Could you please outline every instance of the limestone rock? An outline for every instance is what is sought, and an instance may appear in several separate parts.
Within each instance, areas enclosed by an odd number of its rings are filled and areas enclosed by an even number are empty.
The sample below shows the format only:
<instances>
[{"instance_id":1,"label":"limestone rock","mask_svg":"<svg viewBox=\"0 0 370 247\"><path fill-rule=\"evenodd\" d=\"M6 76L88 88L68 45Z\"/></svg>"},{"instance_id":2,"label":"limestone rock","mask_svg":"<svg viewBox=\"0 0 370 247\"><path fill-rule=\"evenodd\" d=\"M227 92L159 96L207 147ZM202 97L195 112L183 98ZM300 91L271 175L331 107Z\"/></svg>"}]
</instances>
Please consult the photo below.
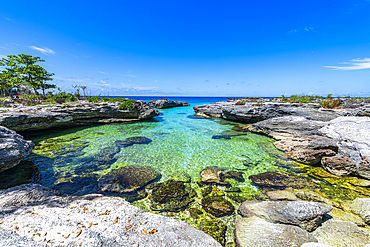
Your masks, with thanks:
<instances>
[{"instance_id":1,"label":"limestone rock","mask_svg":"<svg viewBox=\"0 0 370 247\"><path fill-rule=\"evenodd\" d=\"M304 149L305 150L290 151L286 153L287 157L299 162L306 164L313 165L319 164L321 160L322 157L329 156L335 156L335 152L329 149L320 150L316 150Z\"/></svg>"},{"instance_id":2,"label":"limestone rock","mask_svg":"<svg viewBox=\"0 0 370 247\"><path fill-rule=\"evenodd\" d=\"M357 174L362 177L369 179L370 179L370 157L363 157L363 160L360 161L358 165Z\"/></svg>"},{"instance_id":3,"label":"limestone rock","mask_svg":"<svg viewBox=\"0 0 370 247\"><path fill-rule=\"evenodd\" d=\"M128 193L133 192L139 189L157 178L160 174L152 168L147 166L126 166L112 171L104 175L99 179L98 184L99 188L103 191L123 193Z\"/></svg>"},{"instance_id":4,"label":"limestone rock","mask_svg":"<svg viewBox=\"0 0 370 247\"><path fill-rule=\"evenodd\" d=\"M1 125L16 131L21 131L38 130L50 128L67 127L85 125L89 125L99 123L124 122L129 121L149 119L159 115L159 113L155 110L141 101L137 101L131 109L125 110L120 110L120 102L110 103L91 103L87 102L58 104L50 105L22 106L15 108L6 108L6 112L2 112L2 116L0 119L0 125Z\"/></svg>"},{"instance_id":5,"label":"limestone rock","mask_svg":"<svg viewBox=\"0 0 370 247\"><path fill-rule=\"evenodd\" d=\"M292 104L286 103L263 103L260 105L248 102L244 105L235 105L235 102L218 102L213 104L199 105L194 107L194 111L198 114L206 115L208 116L222 118L229 120L245 123L252 123L278 117L294 116L298 116L317 121L329 121L339 116L344 114L344 111L333 110L329 109L324 109L318 104L300 104L296 103Z\"/></svg>"},{"instance_id":6,"label":"limestone rock","mask_svg":"<svg viewBox=\"0 0 370 247\"><path fill-rule=\"evenodd\" d=\"M334 207L341 208L341 205L337 202L331 200L325 197L319 193L311 190L295 190L295 195L299 198L303 200L307 200L317 202L321 202L329 205Z\"/></svg>"},{"instance_id":7,"label":"limestone rock","mask_svg":"<svg viewBox=\"0 0 370 247\"><path fill-rule=\"evenodd\" d=\"M290 138L298 137L306 135L315 135L320 134L318 130L326 125L326 123L321 121L309 120L303 117L295 116L287 116L285 117L281 117L273 118L249 125L248 130L254 133L266 135L277 140L282 140Z\"/></svg>"},{"instance_id":8,"label":"limestone rock","mask_svg":"<svg viewBox=\"0 0 370 247\"><path fill-rule=\"evenodd\" d=\"M161 99L157 100L150 100L148 103L148 105L155 108L159 108L162 109L175 107L184 106L190 106L189 104L184 101L170 101L166 99Z\"/></svg>"},{"instance_id":9,"label":"limestone rock","mask_svg":"<svg viewBox=\"0 0 370 247\"><path fill-rule=\"evenodd\" d=\"M28 156L32 151L35 145L32 141L28 141L24 140L22 136L13 131L1 126L0 127L0 172L11 168L19 164L21 160Z\"/></svg>"},{"instance_id":10,"label":"limestone rock","mask_svg":"<svg viewBox=\"0 0 370 247\"><path fill-rule=\"evenodd\" d=\"M323 243L331 246L346 247L350 246L353 247L363 247L370 242L370 236L369 232L359 227L355 224L351 222L340 221L338 220L331 219L321 223L323 224L312 233L320 243Z\"/></svg>"},{"instance_id":11,"label":"limestone rock","mask_svg":"<svg viewBox=\"0 0 370 247\"><path fill-rule=\"evenodd\" d=\"M338 151L338 147L335 141L329 138L317 135L307 135L309 136L304 136L287 139L275 142L274 145L277 149L287 152L288 151L294 151L308 149L315 150L326 149L330 149L336 152Z\"/></svg>"},{"instance_id":12,"label":"limestone rock","mask_svg":"<svg viewBox=\"0 0 370 247\"><path fill-rule=\"evenodd\" d=\"M354 213L360 216L365 222L365 223L370 224L370 198L357 198L351 202L350 207L353 213Z\"/></svg>"},{"instance_id":13,"label":"limestone rock","mask_svg":"<svg viewBox=\"0 0 370 247\"><path fill-rule=\"evenodd\" d=\"M300 246L303 247L333 247L325 244L319 243L309 242L311 243L306 243Z\"/></svg>"},{"instance_id":14,"label":"limestone rock","mask_svg":"<svg viewBox=\"0 0 370 247\"><path fill-rule=\"evenodd\" d=\"M339 154L350 158L357 164L367 157L370 157L370 117L338 117L338 118L331 120L327 125L320 129L320 132L328 137L336 140L339 148L338 151Z\"/></svg>"},{"instance_id":15,"label":"limestone rock","mask_svg":"<svg viewBox=\"0 0 370 247\"><path fill-rule=\"evenodd\" d=\"M322 167L329 172L335 175L340 176L349 175L355 172L356 170L356 165L352 160L345 156L334 156L332 157L323 157L321 161Z\"/></svg>"},{"instance_id":16,"label":"limestone rock","mask_svg":"<svg viewBox=\"0 0 370 247\"><path fill-rule=\"evenodd\" d=\"M0 192L0 211L5 213L0 213L0 246L39 246L38 242L44 246L95 246L150 246L173 246L185 247L206 246L214 246L221 247L221 245L208 235L193 228L181 221L146 212L130 204L120 197L110 197L94 194L79 197L61 196L56 192L34 184L26 184Z\"/></svg>"},{"instance_id":17,"label":"limestone rock","mask_svg":"<svg viewBox=\"0 0 370 247\"><path fill-rule=\"evenodd\" d=\"M366 224L360 217L356 215L345 211L337 208L333 208L328 214L330 216L335 220L351 222L361 227L365 227L366 225Z\"/></svg>"},{"instance_id":18,"label":"limestone rock","mask_svg":"<svg viewBox=\"0 0 370 247\"><path fill-rule=\"evenodd\" d=\"M283 224L277 224L268 222L258 217L255 216L250 218L237 218L235 222L235 233L237 245L239 247L274 247L281 246L294 247L298 247L305 243L310 242L317 242L316 238L312 236L309 232L296 226L289 225Z\"/></svg>"},{"instance_id":19,"label":"limestone rock","mask_svg":"<svg viewBox=\"0 0 370 247\"><path fill-rule=\"evenodd\" d=\"M321 223L323 215L331 211L332 207L328 205L321 203L310 202L304 201L280 201L268 202L270 201L252 203L247 201L240 206L239 211L243 216L251 216L255 215L265 219L270 222L277 223L282 223L287 224L296 225L308 231L312 231L318 227Z\"/></svg>"}]
</instances>

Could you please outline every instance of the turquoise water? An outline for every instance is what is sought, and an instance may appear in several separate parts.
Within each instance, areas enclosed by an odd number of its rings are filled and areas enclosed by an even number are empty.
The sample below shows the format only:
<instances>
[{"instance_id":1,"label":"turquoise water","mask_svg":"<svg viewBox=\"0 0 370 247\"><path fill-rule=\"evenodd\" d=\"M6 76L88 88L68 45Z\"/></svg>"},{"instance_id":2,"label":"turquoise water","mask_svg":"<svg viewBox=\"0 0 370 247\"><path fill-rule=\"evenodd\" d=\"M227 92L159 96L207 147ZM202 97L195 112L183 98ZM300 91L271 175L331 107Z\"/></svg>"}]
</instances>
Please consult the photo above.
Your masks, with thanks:
<instances>
[{"instance_id":1,"label":"turquoise water","mask_svg":"<svg viewBox=\"0 0 370 247\"><path fill-rule=\"evenodd\" d=\"M264 136L249 133L233 131L232 128L238 124L229 121L200 118L194 115L193 106L199 104L211 103L217 100L209 98L188 98L192 106L158 110L162 115L150 120L142 122L123 124L104 125L63 130L45 131L27 134L26 138L32 139L37 145L31 156L26 160L30 163L18 165L18 174L24 174L20 177L8 178L13 171L0 176L7 176L7 182L35 182L70 194L79 195L89 193L98 192L96 182L103 174L120 167L130 165L144 165L152 167L162 174L159 181L165 181L169 179L176 173L187 173L194 183L200 180L199 172L207 166L219 166L229 170L234 170L243 172L244 181L231 184L242 189L247 188L257 189L250 183L248 176L271 170L290 169L294 164L283 157L281 152L277 151L272 144L273 140ZM124 148L108 157L106 161L97 163L96 159L103 148L114 149L116 140L124 140L129 137L142 136L152 140L147 144L137 144ZM9 183L4 183L5 180L1 179L1 187L10 187ZM243 165L243 161L248 161L248 166ZM23 171L22 166L27 167L28 171Z\"/></svg>"}]
</instances>

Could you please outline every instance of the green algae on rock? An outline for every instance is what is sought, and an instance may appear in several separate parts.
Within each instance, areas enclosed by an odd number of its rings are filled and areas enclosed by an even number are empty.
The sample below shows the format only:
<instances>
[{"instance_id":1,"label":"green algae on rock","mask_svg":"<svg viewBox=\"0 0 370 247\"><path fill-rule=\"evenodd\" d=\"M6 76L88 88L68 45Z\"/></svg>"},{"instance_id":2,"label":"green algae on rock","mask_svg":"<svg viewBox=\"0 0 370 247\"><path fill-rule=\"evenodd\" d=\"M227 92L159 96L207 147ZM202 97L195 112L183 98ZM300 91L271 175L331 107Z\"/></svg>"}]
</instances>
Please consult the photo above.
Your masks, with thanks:
<instances>
[{"instance_id":1,"label":"green algae on rock","mask_svg":"<svg viewBox=\"0 0 370 247\"><path fill-rule=\"evenodd\" d=\"M222 221L215 219L203 219L199 225L198 229L208 234L221 244L224 246L225 246L225 240L226 226Z\"/></svg>"},{"instance_id":2,"label":"green algae on rock","mask_svg":"<svg viewBox=\"0 0 370 247\"><path fill-rule=\"evenodd\" d=\"M231 202L220 196L214 196L210 195L205 197L202 200L202 208L208 213L216 217L219 217L227 215L233 214L235 209Z\"/></svg>"},{"instance_id":3,"label":"green algae on rock","mask_svg":"<svg viewBox=\"0 0 370 247\"><path fill-rule=\"evenodd\" d=\"M168 181L157 184L153 186L152 193L150 198L152 203L151 206L152 210L165 211L178 212L186 208L194 199L193 197L197 194L191 187L187 186L181 181L168 180Z\"/></svg>"},{"instance_id":4,"label":"green algae on rock","mask_svg":"<svg viewBox=\"0 0 370 247\"><path fill-rule=\"evenodd\" d=\"M152 168L147 166L126 166L112 171L104 175L99 179L98 184L99 188L103 191L112 192L125 193L129 193L133 192L146 185L157 178L160 174Z\"/></svg>"},{"instance_id":5,"label":"green algae on rock","mask_svg":"<svg viewBox=\"0 0 370 247\"><path fill-rule=\"evenodd\" d=\"M256 175L252 175L248 178L253 181L257 186L264 188L275 188L279 189L280 188L282 189L290 187L295 188L317 188L318 186L306 178L290 174L284 174L280 172L264 172L266 173L261 173Z\"/></svg>"}]
</instances>

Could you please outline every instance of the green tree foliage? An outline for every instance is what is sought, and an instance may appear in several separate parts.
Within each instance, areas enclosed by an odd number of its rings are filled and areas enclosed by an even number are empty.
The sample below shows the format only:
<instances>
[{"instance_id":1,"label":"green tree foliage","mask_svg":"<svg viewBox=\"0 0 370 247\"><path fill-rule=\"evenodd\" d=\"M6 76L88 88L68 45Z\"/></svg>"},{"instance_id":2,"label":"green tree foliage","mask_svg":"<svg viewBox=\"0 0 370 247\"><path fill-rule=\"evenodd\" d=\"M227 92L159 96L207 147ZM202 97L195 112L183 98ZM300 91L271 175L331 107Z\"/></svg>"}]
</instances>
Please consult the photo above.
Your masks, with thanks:
<instances>
[{"instance_id":1,"label":"green tree foliage","mask_svg":"<svg viewBox=\"0 0 370 247\"><path fill-rule=\"evenodd\" d=\"M13 97L12 91L14 87L19 89L22 86L34 89L35 94L39 94L37 90L42 90L45 97L45 90L57 87L53 84L48 84L47 81L52 81L52 77L55 73L50 73L42 67L35 63L46 61L38 57L34 57L30 55L22 54L17 55L8 55L7 57L0 60L0 66L5 67L0 71L1 80L0 85L1 89L6 90L9 95Z\"/></svg>"}]
</instances>

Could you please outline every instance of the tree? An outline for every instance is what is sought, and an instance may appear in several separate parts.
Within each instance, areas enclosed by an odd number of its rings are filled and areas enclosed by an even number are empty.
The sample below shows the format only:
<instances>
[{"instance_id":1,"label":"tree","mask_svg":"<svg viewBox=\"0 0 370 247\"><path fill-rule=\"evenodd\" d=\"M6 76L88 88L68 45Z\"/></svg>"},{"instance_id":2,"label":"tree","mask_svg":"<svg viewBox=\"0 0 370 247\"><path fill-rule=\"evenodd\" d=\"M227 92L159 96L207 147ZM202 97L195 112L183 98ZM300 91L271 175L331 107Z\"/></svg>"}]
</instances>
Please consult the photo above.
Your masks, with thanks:
<instances>
[{"instance_id":1,"label":"tree","mask_svg":"<svg viewBox=\"0 0 370 247\"><path fill-rule=\"evenodd\" d=\"M17 56L15 55L9 55L5 58L0 59L0 66L5 67L5 68L0 71L0 87L6 91L11 98L13 98L13 88L19 88L22 83L22 78L21 78L17 64Z\"/></svg>"}]
</instances>

